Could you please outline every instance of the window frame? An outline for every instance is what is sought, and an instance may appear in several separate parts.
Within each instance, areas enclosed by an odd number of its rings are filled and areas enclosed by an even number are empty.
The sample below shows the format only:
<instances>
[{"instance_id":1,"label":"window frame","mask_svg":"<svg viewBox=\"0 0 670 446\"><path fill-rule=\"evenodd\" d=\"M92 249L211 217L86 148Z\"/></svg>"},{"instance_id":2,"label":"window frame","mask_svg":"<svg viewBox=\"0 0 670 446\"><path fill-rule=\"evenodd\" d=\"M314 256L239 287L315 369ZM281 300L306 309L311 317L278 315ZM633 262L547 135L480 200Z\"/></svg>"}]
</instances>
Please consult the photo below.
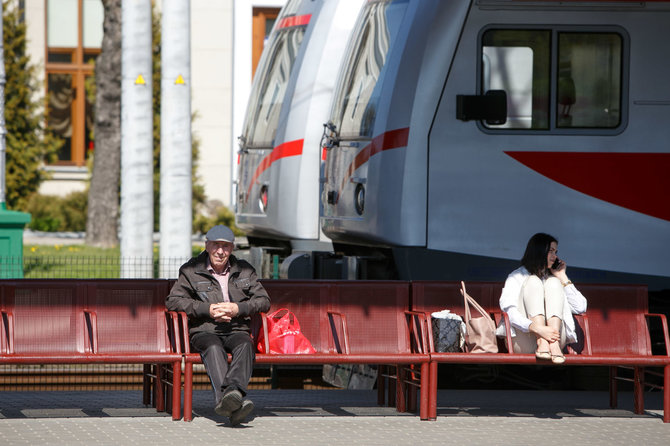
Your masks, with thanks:
<instances>
[{"instance_id":1,"label":"window frame","mask_svg":"<svg viewBox=\"0 0 670 446\"><path fill-rule=\"evenodd\" d=\"M532 134L583 135L616 135L624 132L628 124L629 108L629 100L630 37L625 29L619 26L611 25L521 25L513 24L507 25L493 24L482 28L479 32L477 38L476 69L476 91L478 96L486 93L483 89L483 37L486 32L494 30L525 30L550 31L550 61L549 80L550 84L549 93L549 128L543 129L497 128L488 127L481 121L477 121L477 126L482 132L490 134ZM557 116L557 95L559 67L558 55L559 33L598 34L618 34L621 39L621 96L620 123L615 127L593 127L589 128L573 127L558 127Z\"/></svg>"},{"instance_id":2,"label":"window frame","mask_svg":"<svg viewBox=\"0 0 670 446\"><path fill-rule=\"evenodd\" d=\"M86 154L90 147L86 147L88 139L86 126L86 116L87 102L85 85L87 76L94 75L94 66L86 61L89 56L97 57L101 52L101 48L83 47L83 0L78 0L78 14L77 25L78 47L48 47L48 22L49 18L45 7L44 25L45 29L45 43L44 68L45 72L44 85L46 107L49 107L49 74L70 74L73 80L74 96L71 105L71 117L72 124L70 144L70 160L60 159L48 165L74 166L83 167L86 163ZM49 55L53 54L71 54L71 62L49 62Z\"/></svg>"}]
</instances>

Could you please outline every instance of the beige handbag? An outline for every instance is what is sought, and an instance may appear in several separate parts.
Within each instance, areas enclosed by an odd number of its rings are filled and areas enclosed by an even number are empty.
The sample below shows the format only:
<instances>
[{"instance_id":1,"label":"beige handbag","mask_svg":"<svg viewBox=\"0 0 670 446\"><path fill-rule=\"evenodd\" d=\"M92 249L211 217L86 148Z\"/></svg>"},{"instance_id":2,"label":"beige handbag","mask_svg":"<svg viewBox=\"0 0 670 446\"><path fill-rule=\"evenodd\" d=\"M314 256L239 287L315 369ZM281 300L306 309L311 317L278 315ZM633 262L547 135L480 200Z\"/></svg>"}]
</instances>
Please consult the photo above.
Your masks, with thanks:
<instances>
[{"instance_id":1,"label":"beige handbag","mask_svg":"<svg viewBox=\"0 0 670 446\"><path fill-rule=\"evenodd\" d=\"M465 315L464 320L466 328L465 343L465 351L472 353L497 353L498 349L496 335L496 327L494 322L487 312L467 293L464 282L461 282L461 293L464 298ZM470 310L471 305L479 315L472 317Z\"/></svg>"}]
</instances>

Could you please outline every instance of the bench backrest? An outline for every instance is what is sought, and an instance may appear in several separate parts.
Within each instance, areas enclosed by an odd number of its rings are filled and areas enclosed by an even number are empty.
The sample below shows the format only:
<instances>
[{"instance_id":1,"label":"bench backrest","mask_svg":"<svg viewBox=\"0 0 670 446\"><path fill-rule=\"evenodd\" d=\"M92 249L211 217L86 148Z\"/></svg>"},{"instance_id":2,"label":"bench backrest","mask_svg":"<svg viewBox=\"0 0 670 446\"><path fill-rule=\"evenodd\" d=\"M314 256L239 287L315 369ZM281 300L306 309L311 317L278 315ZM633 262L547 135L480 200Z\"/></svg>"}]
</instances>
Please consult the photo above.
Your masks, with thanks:
<instances>
[{"instance_id":1,"label":"bench backrest","mask_svg":"<svg viewBox=\"0 0 670 446\"><path fill-rule=\"evenodd\" d=\"M460 292L461 283L456 281L416 281L411 283L411 304L412 310L426 312L430 313L447 309L456 314L464 317L464 299ZM466 289L469 295L475 299L487 312L499 312L500 308L498 303L503 284L498 282L466 282Z\"/></svg>"},{"instance_id":2,"label":"bench backrest","mask_svg":"<svg viewBox=\"0 0 670 446\"><path fill-rule=\"evenodd\" d=\"M627 355L651 353L651 343L645 315L648 311L648 294L647 287L642 285L607 285L585 284L579 285L579 289L586 298L588 304L587 313L592 348L594 354L616 354Z\"/></svg>"},{"instance_id":3,"label":"bench backrest","mask_svg":"<svg viewBox=\"0 0 670 446\"><path fill-rule=\"evenodd\" d=\"M328 303L328 310L338 312L346 315L348 325L350 354L377 352L391 354L410 352L410 342L407 327L405 311L409 309L409 286L408 282L392 281L341 281L331 286L331 297Z\"/></svg>"},{"instance_id":4,"label":"bench backrest","mask_svg":"<svg viewBox=\"0 0 670 446\"><path fill-rule=\"evenodd\" d=\"M587 300L587 316L592 350L593 354L648 354L652 351L645 315L648 311L648 295L646 286L640 285L605 284L581 284L577 286ZM439 282L420 281L412 283L412 310L431 312L446 309L463 316L463 300L459 292L460 282ZM489 312L500 312L499 299L504 282L470 282L465 284L469 293ZM578 326L578 334L582 330Z\"/></svg>"},{"instance_id":5,"label":"bench backrest","mask_svg":"<svg viewBox=\"0 0 670 446\"><path fill-rule=\"evenodd\" d=\"M301 327L301 331L310 342L317 352L323 352L328 348L322 340L327 338L325 319L322 314L322 310L325 306L328 296L328 288L320 281L282 280L263 280L262 284L270 296L271 308L268 315L280 309L285 308L294 313Z\"/></svg>"},{"instance_id":6,"label":"bench backrest","mask_svg":"<svg viewBox=\"0 0 670 446\"><path fill-rule=\"evenodd\" d=\"M13 345L15 354L79 354L85 352L84 339L83 288L74 281L30 280L3 280L1 288L2 298L1 309L13 316ZM7 319L3 323L3 339L8 336Z\"/></svg>"},{"instance_id":7,"label":"bench backrest","mask_svg":"<svg viewBox=\"0 0 670 446\"><path fill-rule=\"evenodd\" d=\"M129 353L144 353L171 352L167 333L165 315L165 297L169 291L167 281L144 279L134 279L130 280L92 280L83 282L86 289L86 306L97 314L97 353L102 354Z\"/></svg>"},{"instance_id":8,"label":"bench backrest","mask_svg":"<svg viewBox=\"0 0 670 446\"><path fill-rule=\"evenodd\" d=\"M90 353L94 351L99 354L129 353L158 353L171 352L165 317L165 297L169 289L167 281L134 279L130 280L65 279L0 280L1 306L2 310L12 314L14 331L13 342L14 354L41 354L48 355ZM8 333L3 320L3 337Z\"/></svg>"},{"instance_id":9,"label":"bench backrest","mask_svg":"<svg viewBox=\"0 0 670 446\"><path fill-rule=\"evenodd\" d=\"M409 352L409 338L406 331L405 310L409 310L409 286L408 282L392 281L349 281L317 280L262 280L263 284L271 299L271 308L270 313L281 308L287 308L295 314L300 323L302 331L318 352L331 353L342 351L344 339L340 318L329 316L328 312L342 313L345 317L348 327L350 353L400 353Z\"/></svg>"}]
</instances>

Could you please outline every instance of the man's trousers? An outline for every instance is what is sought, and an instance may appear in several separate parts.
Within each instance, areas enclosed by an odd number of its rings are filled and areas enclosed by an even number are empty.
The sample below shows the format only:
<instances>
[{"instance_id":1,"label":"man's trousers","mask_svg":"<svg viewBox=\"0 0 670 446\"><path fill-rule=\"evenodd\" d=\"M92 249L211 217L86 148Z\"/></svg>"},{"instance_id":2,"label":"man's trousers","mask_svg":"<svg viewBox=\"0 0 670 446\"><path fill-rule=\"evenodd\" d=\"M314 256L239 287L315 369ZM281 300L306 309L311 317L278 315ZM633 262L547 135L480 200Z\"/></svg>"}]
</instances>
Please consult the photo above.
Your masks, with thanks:
<instances>
[{"instance_id":1,"label":"man's trousers","mask_svg":"<svg viewBox=\"0 0 670 446\"><path fill-rule=\"evenodd\" d=\"M255 355L255 350L250 335L245 332L233 332L229 334L218 334L201 332L191 335L191 344L195 351L200 352L202 360L214 390L215 404L219 402L227 388L237 388L244 396L247 392L247 387L252 374ZM227 353L231 353L232 359L228 364Z\"/></svg>"}]
</instances>

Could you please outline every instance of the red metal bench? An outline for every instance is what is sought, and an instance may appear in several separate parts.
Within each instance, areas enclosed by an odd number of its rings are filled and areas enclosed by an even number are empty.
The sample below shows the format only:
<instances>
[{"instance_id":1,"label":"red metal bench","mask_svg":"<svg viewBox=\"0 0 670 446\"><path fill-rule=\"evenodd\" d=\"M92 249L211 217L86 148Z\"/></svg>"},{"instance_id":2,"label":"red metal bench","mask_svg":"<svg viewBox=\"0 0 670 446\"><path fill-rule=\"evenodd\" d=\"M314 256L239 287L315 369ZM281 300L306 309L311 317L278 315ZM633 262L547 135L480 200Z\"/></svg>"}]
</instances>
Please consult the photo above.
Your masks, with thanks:
<instances>
[{"instance_id":1,"label":"red metal bench","mask_svg":"<svg viewBox=\"0 0 670 446\"><path fill-rule=\"evenodd\" d=\"M156 391L153 402L159 411L165 410L166 397L157 381L170 384L181 379L181 355L178 344L168 337L168 324L173 332L178 322L166 313L164 303L169 284L164 280L86 280L62 279L22 279L18 280L0 280L0 308L1 312L0 333L0 364L87 364L91 363L144 364L145 383L143 396L145 404L150 404L151 381ZM172 417L178 417L180 410L180 389L178 385L166 399L172 403ZM163 377L151 372L151 364L169 365L172 376Z\"/></svg>"},{"instance_id":2,"label":"red metal bench","mask_svg":"<svg viewBox=\"0 0 670 446\"><path fill-rule=\"evenodd\" d=\"M256 364L267 364L319 365L328 364L391 364L400 372L394 377L416 385L413 378L417 377L421 397L420 410L422 419L428 415L428 378L429 354L416 347L417 341L411 339L411 318L408 311L409 301L409 286L408 282L386 281L307 281L285 280L279 281L265 280L263 284L271 298L273 310L287 308L295 314L301 326L302 331L316 349L316 354L256 354ZM184 387L184 421L192 421L192 364L200 362L200 354L190 352L186 316L183 312L180 316L182 322L181 333L183 350L185 354ZM404 411L406 407L406 395L397 391L405 387L397 383L394 395L389 395L389 400L395 399L397 409ZM403 371L407 366L414 367L406 376ZM383 387L379 394L379 402L383 403ZM267 333L267 326L263 317L262 329Z\"/></svg>"},{"instance_id":3,"label":"red metal bench","mask_svg":"<svg viewBox=\"0 0 670 446\"><path fill-rule=\"evenodd\" d=\"M663 367L664 422L670 422L670 345L667 322L664 315L648 313L647 286L631 285L609 285L585 284L578 287L588 302L587 314L575 317L583 332L583 343L577 348L568 350L565 365L610 366L610 406L616 408L617 396L617 367L630 367L634 369L634 409L637 414L644 412L644 400L643 395L645 367ZM511 354L511 337L508 331L505 343L507 350L496 354L442 353L434 352L429 313L447 308L463 317L463 299L459 292L460 282L412 282L412 310L424 314L423 327L428 333L431 356L429 418L435 419L437 403L437 363L466 364L539 364L533 354ZM498 302L503 283L467 283L468 292L488 311L497 314L496 322L507 315L500 313ZM665 346L665 355L652 354L649 321L653 318L660 320Z\"/></svg>"}]
</instances>

